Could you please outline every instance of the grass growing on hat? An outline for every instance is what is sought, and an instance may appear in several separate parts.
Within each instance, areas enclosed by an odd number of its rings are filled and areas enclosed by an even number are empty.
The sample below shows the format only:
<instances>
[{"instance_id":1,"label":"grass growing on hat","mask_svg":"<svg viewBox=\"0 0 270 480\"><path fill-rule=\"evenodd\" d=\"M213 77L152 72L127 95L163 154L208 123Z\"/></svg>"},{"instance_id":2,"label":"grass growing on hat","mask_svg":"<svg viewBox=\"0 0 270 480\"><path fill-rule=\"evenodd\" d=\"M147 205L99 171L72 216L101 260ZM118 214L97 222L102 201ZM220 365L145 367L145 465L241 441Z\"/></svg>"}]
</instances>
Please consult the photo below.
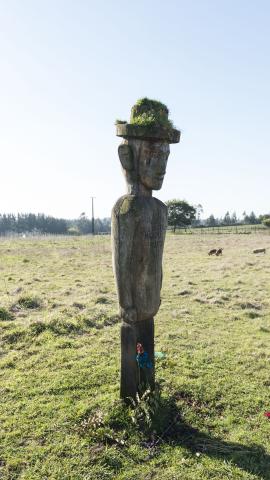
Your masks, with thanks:
<instances>
[{"instance_id":1,"label":"grass growing on hat","mask_svg":"<svg viewBox=\"0 0 270 480\"><path fill-rule=\"evenodd\" d=\"M116 119L115 121L115 125L120 125L125 124L128 122L126 120Z\"/></svg>"},{"instance_id":2,"label":"grass growing on hat","mask_svg":"<svg viewBox=\"0 0 270 480\"><path fill-rule=\"evenodd\" d=\"M132 108L131 113L130 123L136 125L146 126L153 127L161 127L169 129L173 129L173 124L168 118L169 111L166 105L156 100L152 100L145 97L146 98L139 99L136 103Z\"/></svg>"}]
</instances>

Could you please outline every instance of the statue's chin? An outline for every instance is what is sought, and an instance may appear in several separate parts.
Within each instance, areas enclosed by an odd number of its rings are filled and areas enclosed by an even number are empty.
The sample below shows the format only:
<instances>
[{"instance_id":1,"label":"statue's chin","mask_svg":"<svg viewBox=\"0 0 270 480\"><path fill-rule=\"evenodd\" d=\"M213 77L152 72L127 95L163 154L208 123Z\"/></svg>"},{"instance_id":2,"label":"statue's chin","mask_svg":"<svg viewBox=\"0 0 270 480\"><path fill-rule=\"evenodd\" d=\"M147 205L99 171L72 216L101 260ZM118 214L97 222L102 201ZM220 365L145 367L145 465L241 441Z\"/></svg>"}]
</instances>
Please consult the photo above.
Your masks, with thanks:
<instances>
[{"instance_id":1,"label":"statue's chin","mask_svg":"<svg viewBox=\"0 0 270 480\"><path fill-rule=\"evenodd\" d=\"M162 188L163 180L164 179L160 180L156 179L157 180L153 180L150 182L151 181L146 182L142 182L146 189L151 190L160 190Z\"/></svg>"},{"instance_id":2,"label":"statue's chin","mask_svg":"<svg viewBox=\"0 0 270 480\"><path fill-rule=\"evenodd\" d=\"M150 187L154 190L160 190L162 188L163 180L162 182L158 182L154 183L152 187Z\"/></svg>"}]
</instances>

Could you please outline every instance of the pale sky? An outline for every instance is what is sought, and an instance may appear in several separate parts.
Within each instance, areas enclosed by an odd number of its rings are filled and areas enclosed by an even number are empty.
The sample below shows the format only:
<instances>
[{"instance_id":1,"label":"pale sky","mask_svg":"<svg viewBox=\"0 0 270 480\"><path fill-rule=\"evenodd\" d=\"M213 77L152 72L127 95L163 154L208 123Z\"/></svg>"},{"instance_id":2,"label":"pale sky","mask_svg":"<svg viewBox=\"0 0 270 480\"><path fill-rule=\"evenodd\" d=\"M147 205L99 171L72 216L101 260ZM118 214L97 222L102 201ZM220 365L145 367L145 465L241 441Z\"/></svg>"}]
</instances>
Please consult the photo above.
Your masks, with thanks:
<instances>
[{"instance_id":1,"label":"pale sky","mask_svg":"<svg viewBox=\"0 0 270 480\"><path fill-rule=\"evenodd\" d=\"M154 195L164 201L174 198L185 199L193 204L202 203L205 216L223 216L226 211L266 213L270 211L270 28L270 5L269 1L231 0L139 0L134 1L112 0L0 0L0 159L1 165L0 212L39 212L59 217L74 218L85 212L91 216L90 195L95 196L95 213L97 217L109 216L114 202L126 192L116 148L121 141L115 136L115 118L129 119L130 109L137 99L146 96L162 101L168 105L173 123L183 131L180 144L172 145L163 189Z\"/></svg>"}]
</instances>

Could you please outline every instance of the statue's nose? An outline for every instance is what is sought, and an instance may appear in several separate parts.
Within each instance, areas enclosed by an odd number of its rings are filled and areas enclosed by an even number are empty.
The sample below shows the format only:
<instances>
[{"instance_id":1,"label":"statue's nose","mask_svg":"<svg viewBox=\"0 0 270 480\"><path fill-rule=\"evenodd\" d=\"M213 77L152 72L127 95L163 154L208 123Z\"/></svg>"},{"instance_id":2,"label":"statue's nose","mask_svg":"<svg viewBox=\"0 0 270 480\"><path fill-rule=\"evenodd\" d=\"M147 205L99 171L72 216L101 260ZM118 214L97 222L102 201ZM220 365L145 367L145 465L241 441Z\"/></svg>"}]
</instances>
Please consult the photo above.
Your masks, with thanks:
<instances>
[{"instance_id":1,"label":"statue's nose","mask_svg":"<svg viewBox=\"0 0 270 480\"><path fill-rule=\"evenodd\" d=\"M167 163L166 161L162 162L158 165L158 168L159 174L164 174L166 173L166 169Z\"/></svg>"}]
</instances>

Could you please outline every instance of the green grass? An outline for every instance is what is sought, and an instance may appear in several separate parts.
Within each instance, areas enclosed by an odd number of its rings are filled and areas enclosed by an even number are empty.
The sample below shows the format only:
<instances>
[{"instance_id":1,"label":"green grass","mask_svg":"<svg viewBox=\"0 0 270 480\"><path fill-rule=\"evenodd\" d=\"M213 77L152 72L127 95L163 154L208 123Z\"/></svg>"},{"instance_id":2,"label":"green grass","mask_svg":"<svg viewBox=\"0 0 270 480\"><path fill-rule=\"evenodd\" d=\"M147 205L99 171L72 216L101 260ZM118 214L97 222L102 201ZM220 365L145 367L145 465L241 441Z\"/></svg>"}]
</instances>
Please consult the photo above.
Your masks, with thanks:
<instances>
[{"instance_id":1,"label":"green grass","mask_svg":"<svg viewBox=\"0 0 270 480\"><path fill-rule=\"evenodd\" d=\"M91 238L35 239L0 240L0 425L0 480L107 480L134 480L149 479L178 480L270 479L270 421L263 415L270 407L269 347L270 331L270 236L258 233L253 235L198 235L190 236L168 235L164 255L164 275L161 307L156 319L156 350L167 354L157 360L156 371L161 390L158 409L150 427L135 418L137 413L119 403L119 319L117 315L117 301L112 273L110 239L102 237ZM223 257L208 257L208 249L224 247ZM253 255L252 249L267 247L266 255Z\"/></svg>"},{"instance_id":2,"label":"green grass","mask_svg":"<svg viewBox=\"0 0 270 480\"><path fill-rule=\"evenodd\" d=\"M2 321L13 320L14 316L13 316L12 312L11 312L6 308L0 307L0 321Z\"/></svg>"}]
</instances>

